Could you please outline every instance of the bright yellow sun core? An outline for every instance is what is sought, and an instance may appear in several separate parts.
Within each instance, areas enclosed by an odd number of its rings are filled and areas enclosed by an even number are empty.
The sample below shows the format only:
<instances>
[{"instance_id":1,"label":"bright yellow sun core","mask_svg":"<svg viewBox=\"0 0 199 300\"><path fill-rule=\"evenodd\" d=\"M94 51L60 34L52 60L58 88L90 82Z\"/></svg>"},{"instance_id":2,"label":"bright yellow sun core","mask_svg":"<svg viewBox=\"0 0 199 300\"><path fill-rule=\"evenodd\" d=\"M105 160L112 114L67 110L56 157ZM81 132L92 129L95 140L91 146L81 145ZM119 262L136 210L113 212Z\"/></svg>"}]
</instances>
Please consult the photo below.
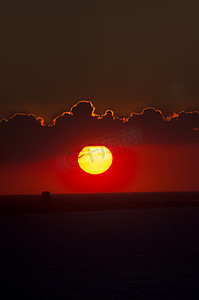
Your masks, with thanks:
<instances>
[{"instance_id":1,"label":"bright yellow sun core","mask_svg":"<svg viewBox=\"0 0 199 300\"><path fill-rule=\"evenodd\" d=\"M109 149L107 147L103 146L85 146L81 151L78 156L78 162L81 169L90 174L100 174L104 172L111 166L113 158L111 153Z\"/></svg>"}]
</instances>

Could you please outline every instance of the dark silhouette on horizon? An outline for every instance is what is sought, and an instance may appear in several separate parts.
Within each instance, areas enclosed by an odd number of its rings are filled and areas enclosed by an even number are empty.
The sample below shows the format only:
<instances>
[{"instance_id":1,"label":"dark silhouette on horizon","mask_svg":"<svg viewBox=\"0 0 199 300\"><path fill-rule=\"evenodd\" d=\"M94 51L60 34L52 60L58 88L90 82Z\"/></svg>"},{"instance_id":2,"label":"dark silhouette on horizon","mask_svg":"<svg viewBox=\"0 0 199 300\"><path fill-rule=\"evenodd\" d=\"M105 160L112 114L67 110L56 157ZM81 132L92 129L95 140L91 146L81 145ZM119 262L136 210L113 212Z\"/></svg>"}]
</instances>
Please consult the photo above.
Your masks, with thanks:
<instances>
[{"instance_id":1,"label":"dark silhouette on horizon","mask_svg":"<svg viewBox=\"0 0 199 300\"><path fill-rule=\"evenodd\" d=\"M175 207L179 208L184 207L199 207L199 192L176 192L132 193L100 193L80 194L50 195L50 192L45 191L40 195L24 195L0 196L0 215L36 214L41 213L52 213L59 212L59 213L75 211L95 211L133 209L143 209L170 208Z\"/></svg>"}]
</instances>

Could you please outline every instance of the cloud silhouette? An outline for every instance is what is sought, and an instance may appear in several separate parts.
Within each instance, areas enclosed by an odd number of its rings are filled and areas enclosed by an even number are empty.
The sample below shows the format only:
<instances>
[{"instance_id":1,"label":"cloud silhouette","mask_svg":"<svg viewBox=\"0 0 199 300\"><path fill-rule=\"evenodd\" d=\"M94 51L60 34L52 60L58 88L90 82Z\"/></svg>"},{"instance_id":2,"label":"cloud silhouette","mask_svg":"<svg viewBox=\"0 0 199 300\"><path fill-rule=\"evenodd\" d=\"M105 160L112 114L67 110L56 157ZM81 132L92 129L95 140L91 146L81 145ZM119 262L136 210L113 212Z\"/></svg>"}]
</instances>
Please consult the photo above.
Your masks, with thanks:
<instances>
[{"instance_id":1,"label":"cloud silhouette","mask_svg":"<svg viewBox=\"0 0 199 300\"><path fill-rule=\"evenodd\" d=\"M133 142L137 144L141 143L145 145L162 144L170 145L181 144L192 144L199 143L199 112L180 112L169 117L165 117L162 112L153 108L146 108L140 113L132 113L126 118L119 118L115 116L113 111L108 110L101 116L96 114L94 105L89 101L80 101L72 107L69 112L65 112L57 117L53 121L53 125L45 125L43 119L31 114L16 114L11 118L7 120L3 119L0 122L0 140L1 144L0 151L0 163L42 160L55 157L72 149L76 149L85 145L105 143L109 146L112 138L117 136L117 143L122 143L122 139L128 144L126 137L130 138L129 145L133 146Z\"/></svg>"}]
</instances>

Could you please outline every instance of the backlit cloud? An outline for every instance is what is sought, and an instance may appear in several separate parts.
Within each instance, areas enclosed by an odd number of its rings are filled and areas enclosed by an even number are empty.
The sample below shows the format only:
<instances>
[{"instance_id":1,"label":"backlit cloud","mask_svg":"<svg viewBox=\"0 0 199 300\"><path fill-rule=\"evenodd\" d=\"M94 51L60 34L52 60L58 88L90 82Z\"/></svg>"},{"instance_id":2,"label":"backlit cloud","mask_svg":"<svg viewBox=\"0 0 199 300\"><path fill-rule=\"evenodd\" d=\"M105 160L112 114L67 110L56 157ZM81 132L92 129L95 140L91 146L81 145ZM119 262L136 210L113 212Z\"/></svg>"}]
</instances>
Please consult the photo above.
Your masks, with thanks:
<instances>
[{"instance_id":1,"label":"backlit cloud","mask_svg":"<svg viewBox=\"0 0 199 300\"><path fill-rule=\"evenodd\" d=\"M29 161L42 160L47 158L54 157L71 149L90 144L98 144L104 142L109 145L114 136L121 137L122 132L131 132L135 137L135 144L140 143L148 145L155 144L165 144L169 145L178 144L188 144L199 143L199 112L183 112L176 113L169 117L164 116L161 111L153 108L146 108L140 113L131 113L128 118L117 118L112 110L108 110L102 115L97 115L93 104L89 101L80 101L71 108L69 112L65 112L54 119L53 125L45 125L44 120L31 114L16 114L8 120L2 119L0 123L0 140L1 144L0 151L0 159L1 163L8 161Z\"/></svg>"}]
</instances>

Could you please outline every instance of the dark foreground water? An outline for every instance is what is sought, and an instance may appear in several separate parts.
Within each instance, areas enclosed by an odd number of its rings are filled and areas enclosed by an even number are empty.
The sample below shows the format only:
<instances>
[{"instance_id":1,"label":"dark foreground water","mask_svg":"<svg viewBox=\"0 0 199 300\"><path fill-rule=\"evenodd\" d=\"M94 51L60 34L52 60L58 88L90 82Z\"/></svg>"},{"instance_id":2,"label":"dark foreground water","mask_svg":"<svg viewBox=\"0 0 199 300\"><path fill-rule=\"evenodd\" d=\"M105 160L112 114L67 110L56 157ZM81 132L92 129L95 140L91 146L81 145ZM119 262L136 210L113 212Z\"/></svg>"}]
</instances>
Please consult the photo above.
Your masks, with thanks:
<instances>
[{"instance_id":1,"label":"dark foreground water","mask_svg":"<svg viewBox=\"0 0 199 300\"><path fill-rule=\"evenodd\" d=\"M7 299L125 299L199 299L199 208L164 208L160 209L141 209L116 211L84 212L6 216L0 217L0 239L1 243L0 256L1 279L0 286L0 299Z\"/></svg>"}]
</instances>

